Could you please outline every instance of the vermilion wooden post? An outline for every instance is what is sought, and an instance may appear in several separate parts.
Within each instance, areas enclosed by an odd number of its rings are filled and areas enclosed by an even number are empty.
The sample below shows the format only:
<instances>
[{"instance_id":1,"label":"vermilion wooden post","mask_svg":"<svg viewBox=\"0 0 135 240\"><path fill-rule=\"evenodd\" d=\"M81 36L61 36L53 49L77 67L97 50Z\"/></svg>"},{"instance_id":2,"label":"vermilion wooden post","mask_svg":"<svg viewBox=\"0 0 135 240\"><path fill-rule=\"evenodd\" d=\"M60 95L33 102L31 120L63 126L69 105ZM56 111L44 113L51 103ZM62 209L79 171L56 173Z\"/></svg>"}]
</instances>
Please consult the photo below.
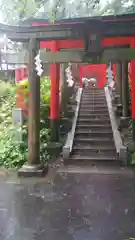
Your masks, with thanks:
<instances>
[{"instance_id":1,"label":"vermilion wooden post","mask_svg":"<svg viewBox=\"0 0 135 240\"><path fill-rule=\"evenodd\" d=\"M23 79L24 81L24 68L20 68L20 73L21 77L20 75L22 81Z\"/></svg>"},{"instance_id":2,"label":"vermilion wooden post","mask_svg":"<svg viewBox=\"0 0 135 240\"><path fill-rule=\"evenodd\" d=\"M84 87L83 86L83 82L82 79L83 77L82 66L80 66L80 88Z\"/></svg>"},{"instance_id":3,"label":"vermilion wooden post","mask_svg":"<svg viewBox=\"0 0 135 240\"><path fill-rule=\"evenodd\" d=\"M59 88L60 70L60 65L58 64L51 64L50 68L50 72L51 90L51 94L50 109L50 113L51 131L51 140L56 142L59 141L59 119L60 115L59 96ZM51 51L54 52L58 51L60 49L58 49L56 41L53 41Z\"/></svg>"},{"instance_id":4,"label":"vermilion wooden post","mask_svg":"<svg viewBox=\"0 0 135 240\"><path fill-rule=\"evenodd\" d=\"M21 72L19 68L18 68L16 69L15 70L15 82L20 82L21 78Z\"/></svg>"},{"instance_id":5,"label":"vermilion wooden post","mask_svg":"<svg viewBox=\"0 0 135 240\"><path fill-rule=\"evenodd\" d=\"M116 81L116 64L112 64L112 69L114 77L114 81Z\"/></svg>"},{"instance_id":6,"label":"vermilion wooden post","mask_svg":"<svg viewBox=\"0 0 135 240\"><path fill-rule=\"evenodd\" d=\"M129 115L129 95L128 80L128 61L124 61L123 63L122 61L122 115L120 119L120 127L128 127L129 121L130 120Z\"/></svg>"},{"instance_id":7,"label":"vermilion wooden post","mask_svg":"<svg viewBox=\"0 0 135 240\"><path fill-rule=\"evenodd\" d=\"M129 105L129 97L128 82L128 62L126 61L122 63L122 96L123 112L123 116L121 117L127 118L128 116L129 109L128 111Z\"/></svg>"},{"instance_id":8,"label":"vermilion wooden post","mask_svg":"<svg viewBox=\"0 0 135 240\"><path fill-rule=\"evenodd\" d=\"M132 107L132 138L134 143L135 141L135 60L131 60L130 68L131 70L131 91ZM135 40L131 42L131 48L135 48Z\"/></svg>"},{"instance_id":9,"label":"vermilion wooden post","mask_svg":"<svg viewBox=\"0 0 135 240\"><path fill-rule=\"evenodd\" d=\"M122 63L120 62L119 61L116 65L116 88L117 86L119 91L120 97L120 104L122 104Z\"/></svg>"}]
</instances>

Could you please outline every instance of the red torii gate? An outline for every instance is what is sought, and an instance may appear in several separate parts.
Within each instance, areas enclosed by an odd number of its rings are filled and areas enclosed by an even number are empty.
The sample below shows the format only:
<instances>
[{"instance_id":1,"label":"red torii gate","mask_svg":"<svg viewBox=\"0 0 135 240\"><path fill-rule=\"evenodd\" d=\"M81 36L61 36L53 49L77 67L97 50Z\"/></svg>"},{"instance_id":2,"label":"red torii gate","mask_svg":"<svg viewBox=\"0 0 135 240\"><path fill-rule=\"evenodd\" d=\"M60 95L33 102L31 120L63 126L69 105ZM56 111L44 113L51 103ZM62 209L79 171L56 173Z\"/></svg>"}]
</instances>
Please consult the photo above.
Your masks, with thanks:
<instances>
[{"instance_id":1,"label":"red torii gate","mask_svg":"<svg viewBox=\"0 0 135 240\"><path fill-rule=\"evenodd\" d=\"M57 119L58 117L59 101L58 90L59 92L59 64L52 64L51 67L50 77L51 79L51 109L50 118L54 118ZM59 40L55 41L42 41L40 44L40 48L48 48L52 50L50 51L56 52L63 48L64 49L80 48L84 48L84 41L82 40ZM135 48L135 37L130 36L128 37L118 37L106 38L102 40L102 46L105 47L117 46L126 45L130 45L131 48ZM132 94L131 92L132 98L132 119L135 119L135 73L135 60L131 60L131 78ZM82 88L82 84L80 81L80 85Z\"/></svg>"},{"instance_id":2,"label":"red torii gate","mask_svg":"<svg viewBox=\"0 0 135 240\"><path fill-rule=\"evenodd\" d=\"M50 69L51 89L51 93L50 114L50 118L53 122L54 119L54 121L59 119L59 83L60 69L59 64L51 64ZM83 49L84 47L84 40L55 40L50 41L40 41L40 48L47 48L51 50L52 52L56 52L60 50L61 49L79 49L77 48ZM135 36L130 36L126 37L108 37L104 38L101 42L101 46L104 47L112 47L117 46L128 45L132 48L135 48ZM135 82L134 78L135 74L135 60L131 60L130 64L131 78L131 86L132 90L131 94L132 98L132 119L135 119ZM43 20L41 22L37 20L33 20L31 24L33 26L46 26L50 23ZM82 87L82 78L83 74L81 69L83 68L81 66L80 71L80 87ZM117 21L120 19L111 19L107 18L109 19L103 19L104 22L108 22ZM116 80L116 64L113 64L114 79L115 78ZM60 20L60 23L65 24L70 23L75 24L81 21L77 20L76 22L65 22L67 21L61 22ZM135 17L133 17L129 20L133 19L134 21ZM126 20L125 16L123 19ZM86 67L83 66L84 70ZM100 64L99 67L97 68L100 68Z\"/></svg>"},{"instance_id":3,"label":"red torii gate","mask_svg":"<svg viewBox=\"0 0 135 240\"><path fill-rule=\"evenodd\" d=\"M58 119L59 117L59 74L60 70L59 68L59 64L52 64L50 68L51 90L50 117L53 121L53 119ZM60 50L61 49L71 49L84 48L84 41L82 40L59 40L55 41L41 41L40 44L40 48L47 48L51 50L52 52L56 52ZM129 36L127 37L107 37L102 40L101 45L101 46L106 47L112 47L117 46L128 45L132 48L134 48L135 46L135 36ZM135 60L131 60L131 71L132 103L132 119L135 119L135 82L134 78L135 72ZM33 18L32 20L26 20L27 23L31 25L36 27L37 26L46 26L50 24L47 20L42 19L38 19L38 20ZM115 17L110 16L104 17L103 16L103 21L106 22L112 22L124 20L129 20L129 17L124 15L125 16ZM81 23L83 19L79 18L74 21L70 20L61 20L63 21L56 20L55 23L62 24L72 24ZM80 69L80 87L82 87L82 66ZM116 79L116 64L113 64L114 79ZM135 20L135 18L133 14L131 17L130 15L130 20ZM84 69L87 67L83 67Z\"/></svg>"},{"instance_id":4,"label":"red torii gate","mask_svg":"<svg viewBox=\"0 0 135 240\"><path fill-rule=\"evenodd\" d=\"M50 115L50 119L52 123L57 121L58 119L59 121L59 85L60 69L60 65L58 64L51 64L50 69L51 91ZM68 40L51 40L47 41L41 40L40 43L40 48L45 48L49 49L53 52L57 52L61 49L84 49L84 40L75 40L72 39ZM113 47L117 46L120 47L123 45L127 45L132 48L135 48L135 36L131 36L117 37L119 36L113 37L105 37L105 38L101 40L101 47ZM135 74L135 60L131 60L130 68L131 74L132 102L132 118L135 123L135 82L134 78ZM115 22L126 20L126 21L130 20L135 20L134 16L127 17L124 15L125 16L120 16L120 18L117 16L113 18L112 16L103 17L103 22ZM36 27L47 26L51 24L46 20L42 19L32 19L30 20L26 20L27 24ZM82 23L84 21L81 19L77 19L73 21L69 19L69 20L56 21L55 23L64 25L69 24L75 25L79 23ZM116 64L113 64L114 77L116 78ZM80 87L82 87L82 71L80 71ZM135 129L133 130L134 134L134 140L135 138ZM22 24L25 25L25 23ZM135 126L135 124L132 125ZM100 64L99 67L100 69Z\"/></svg>"}]
</instances>

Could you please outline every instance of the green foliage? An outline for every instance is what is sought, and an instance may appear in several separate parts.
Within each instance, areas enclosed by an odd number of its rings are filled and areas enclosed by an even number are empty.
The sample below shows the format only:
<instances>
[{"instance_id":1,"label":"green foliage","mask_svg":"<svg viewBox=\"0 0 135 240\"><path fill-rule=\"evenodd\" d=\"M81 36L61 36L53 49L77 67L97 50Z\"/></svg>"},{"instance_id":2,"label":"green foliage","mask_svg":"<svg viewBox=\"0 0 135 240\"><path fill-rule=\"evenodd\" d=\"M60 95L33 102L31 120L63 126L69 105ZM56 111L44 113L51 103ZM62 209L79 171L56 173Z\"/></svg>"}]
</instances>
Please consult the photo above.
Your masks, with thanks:
<instances>
[{"instance_id":1,"label":"green foliage","mask_svg":"<svg viewBox=\"0 0 135 240\"><path fill-rule=\"evenodd\" d=\"M19 22L31 17L36 17L48 19L52 25L56 19L68 18L79 17L83 17L94 16L114 14L114 15L119 14L123 14L134 13L135 11L135 1L133 0L114 0L102 2L101 0L74 0L70 1L66 0L0 0L0 5L1 15L2 21L12 25L15 25L19 23Z\"/></svg>"},{"instance_id":2,"label":"green foliage","mask_svg":"<svg viewBox=\"0 0 135 240\"><path fill-rule=\"evenodd\" d=\"M131 134L132 132L132 118L129 122L129 124L128 129Z\"/></svg>"},{"instance_id":3,"label":"green foliage","mask_svg":"<svg viewBox=\"0 0 135 240\"><path fill-rule=\"evenodd\" d=\"M132 155L132 159L131 164L134 165L135 165L135 151Z\"/></svg>"},{"instance_id":4,"label":"green foliage","mask_svg":"<svg viewBox=\"0 0 135 240\"><path fill-rule=\"evenodd\" d=\"M0 85L0 93L1 97L0 98L1 102L0 109L1 114L0 115L0 165L3 165L7 167L12 167L17 165L17 162L21 164L22 161L24 161L24 156L25 155L21 154L19 145L14 143L13 139L15 131L16 131L15 128L12 123L12 108L15 107L16 102L15 91L16 90L15 86L12 85L8 83L1 82Z\"/></svg>"},{"instance_id":5,"label":"green foliage","mask_svg":"<svg viewBox=\"0 0 135 240\"><path fill-rule=\"evenodd\" d=\"M47 148L47 143L50 139L51 134L49 127L49 120L48 118L49 114L50 96L50 79L47 77L41 77L40 82L40 121L41 125L40 138L41 143L40 148L40 153L41 159L42 161L47 160L49 160L50 157L47 151L46 146Z\"/></svg>"},{"instance_id":6,"label":"green foliage","mask_svg":"<svg viewBox=\"0 0 135 240\"><path fill-rule=\"evenodd\" d=\"M132 238L124 239L127 240L135 240L135 238L131 237Z\"/></svg>"},{"instance_id":7,"label":"green foliage","mask_svg":"<svg viewBox=\"0 0 135 240\"><path fill-rule=\"evenodd\" d=\"M131 152L131 165L135 166L135 150L134 152L135 146L133 146L135 145L131 146L129 151ZM128 129L131 134L132 132L132 118L129 123L129 125Z\"/></svg>"},{"instance_id":8,"label":"green foliage","mask_svg":"<svg viewBox=\"0 0 135 240\"><path fill-rule=\"evenodd\" d=\"M43 76L40 80L40 91L41 101L41 105L45 103L48 104L49 104L50 100L50 79L49 81L48 77L43 78Z\"/></svg>"},{"instance_id":9,"label":"green foliage","mask_svg":"<svg viewBox=\"0 0 135 240\"><path fill-rule=\"evenodd\" d=\"M40 144L41 142L40 147L40 154L41 160L42 162L49 161L50 157L49 153L48 155L47 146L47 142L51 141L50 140L50 129L49 129L42 128L40 132Z\"/></svg>"},{"instance_id":10,"label":"green foliage","mask_svg":"<svg viewBox=\"0 0 135 240\"><path fill-rule=\"evenodd\" d=\"M13 86L11 89L11 84L7 82L5 82L1 80L0 81L0 98L3 97L7 97L9 95L13 95L15 91L15 89Z\"/></svg>"},{"instance_id":11,"label":"green foliage","mask_svg":"<svg viewBox=\"0 0 135 240\"><path fill-rule=\"evenodd\" d=\"M16 87L10 84L9 84L2 82L2 84L0 90L0 113L1 111L0 118L0 165L9 168L19 167L27 161L28 147L27 139L28 135L28 129L27 125L25 125L21 128L20 126L14 126L12 122L12 110L16 105ZM50 83L49 79L43 78L41 80L41 115L41 120L40 143L40 156L42 161L46 161L49 160L49 155L46 148L47 144L47 143L50 139L50 129L46 128L48 127L48 121L47 123L48 115L48 111L49 107L48 106L50 99ZM16 141L16 135L18 131L22 131L23 135L23 141L19 142ZM27 91L27 88L24 90Z\"/></svg>"},{"instance_id":12,"label":"green foliage","mask_svg":"<svg viewBox=\"0 0 135 240\"><path fill-rule=\"evenodd\" d=\"M75 0L71 1L65 0L0 0L0 6L2 18L4 23L6 22L6 23L15 25L21 21L31 17L38 16L36 17L47 18L50 22L52 25L56 19L66 18L91 16L92 15L99 15L100 13L98 6L100 0Z\"/></svg>"},{"instance_id":13,"label":"green foliage","mask_svg":"<svg viewBox=\"0 0 135 240\"><path fill-rule=\"evenodd\" d=\"M27 149L26 142L19 143L15 141L15 132L16 134L18 130L19 132L19 126L17 130L12 124L7 128L4 128L3 131L1 129L0 136L0 165L2 165L8 168L19 167L26 161L27 157ZM26 129L23 129L23 133L26 134Z\"/></svg>"}]
</instances>

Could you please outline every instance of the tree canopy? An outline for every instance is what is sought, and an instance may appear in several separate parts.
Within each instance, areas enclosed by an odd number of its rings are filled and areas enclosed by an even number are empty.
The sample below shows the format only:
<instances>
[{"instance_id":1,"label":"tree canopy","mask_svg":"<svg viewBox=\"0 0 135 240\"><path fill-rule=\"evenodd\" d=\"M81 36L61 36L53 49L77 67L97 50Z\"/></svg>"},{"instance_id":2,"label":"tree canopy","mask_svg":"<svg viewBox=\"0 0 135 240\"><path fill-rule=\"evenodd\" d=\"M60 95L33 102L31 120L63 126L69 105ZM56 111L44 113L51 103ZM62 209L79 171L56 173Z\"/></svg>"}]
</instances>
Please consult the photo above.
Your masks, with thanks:
<instances>
[{"instance_id":1,"label":"tree canopy","mask_svg":"<svg viewBox=\"0 0 135 240\"><path fill-rule=\"evenodd\" d=\"M32 16L48 19L52 21L56 19L76 17L85 17L97 15L121 14L126 13L134 13L135 11L135 0L107 0L106 2L103 0L0 0L0 11L1 21L5 22L9 24L17 24L21 20L28 18Z\"/></svg>"}]
</instances>

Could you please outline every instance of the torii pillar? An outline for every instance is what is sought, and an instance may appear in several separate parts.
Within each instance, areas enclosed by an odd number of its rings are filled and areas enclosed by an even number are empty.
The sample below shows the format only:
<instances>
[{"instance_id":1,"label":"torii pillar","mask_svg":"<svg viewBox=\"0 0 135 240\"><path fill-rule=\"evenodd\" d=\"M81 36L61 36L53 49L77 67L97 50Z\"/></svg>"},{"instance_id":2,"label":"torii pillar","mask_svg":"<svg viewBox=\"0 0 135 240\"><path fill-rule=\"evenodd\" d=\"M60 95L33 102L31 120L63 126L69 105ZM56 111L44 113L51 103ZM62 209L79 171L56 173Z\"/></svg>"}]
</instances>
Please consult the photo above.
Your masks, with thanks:
<instances>
[{"instance_id":1,"label":"torii pillar","mask_svg":"<svg viewBox=\"0 0 135 240\"><path fill-rule=\"evenodd\" d=\"M80 88L83 88L83 80L82 82L83 75L82 66L80 66L79 70L80 68L80 75L79 73L80 77Z\"/></svg>"},{"instance_id":2,"label":"torii pillar","mask_svg":"<svg viewBox=\"0 0 135 240\"><path fill-rule=\"evenodd\" d=\"M133 146L131 147L134 152L135 148L135 60L131 60L131 65L130 63L131 71L131 91L132 107L132 138L133 144L130 144ZM132 47L130 48L135 48L135 40L133 40L130 45Z\"/></svg>"},{"instance_id":3,"label":"torii pillar","mask_svg":"<svg viewBox=\"0 0 135 240\"><path fill-rule=\"evenodd\" d=\"M124 61L123 63L122 61L122 116L120 120L120 126L123 127L127 127L130 119L129 116L129 93L128 78L128 61Z\"/></svg>"},{"instance_id":4,"label":"torii pillar","mask_svg":"<svg viewBox=\"0 0 135 240\"><path fill-rule=\"evenodd\" d=\"M28 177L42 177L47 170L48 169L47 165L46 168L40 161L40 78L37 74L35 67L35 58L37 55L39 51L39 43L35 38L34 40L33 38L29 40L29 89L29 93L28 114L28 162L22 166L19 170L18 174L19 176Z\"/></svg>"},{"instance_id":5,"label":"torii pillar","mask_svg":"<svg viewBox=\"0 0 135 240\"><path fill-rule=\"evenodd\" d=\"M118 89L118 91L119 97L117 106L116 106L117 108L117 113L118 111L119 115L122 115L122 64L121 62L117 62L116 65L116 93Z\"/></svg>"},{"instance_id":6,"label":"torii pillar","mask_svg":"<svg viewBox=\"0 0 135 240\"><path fill-rule=\"evenodd\" d=\"M119 95L118 80L118 74L117 70L118 72L117 66L117 62L116 64L112 64L112 68L115 84L116 82L115 87L115 95L113 101L115 104L118 104L119 100Z\"/></svg>"},{"instance_id":7,"label":"torii pillar","mask_svg":"<svg viewBox=\"0 0 135 240\"><path fill-rule=\"evenodd\" d=\"M50 109L50 116L51 134L51 141L56 142L60 141L59 140L59 124L60 112L59 95L59 89L60 71L60 64L51 64L50 69L50 74L51 88L51 92ZM59 49L56 41L53 41L51 51L53 52L57 52Z\"/></svg>"},{"instance_id":8,"label":"torii pillar","mask_svg":"<svg viewBox=\"0 0 135 240\"><path fill-rule=\"evenodd\" d=\"M116 81L116 64L112 64L112 69L114 77L114 81Z\"/></svg>"},{"instance_id":9,"label":"torii pillar","mask_svg":"<svg viewBox=\"0 0 135 240\"><path fill-rule=\"evenodd\" d=\"M128 115L129 111L129 91L128 76L128 61L124 61L122 64L122 82L123 80L122 89L122 94L123 110L123 115L124 117L128 117L129 113Z\"/></svg>"},{"instance_id":10,"label":"torii pillar","mask_svg":"<svg viewBox=\"0 0 135 240\"><path fill-rule=\"evenodd\" d=\"M16 68L15 71L15 82L18 82L16 83L20 82L21 78L21 73L20 68Z\"/></svg>"}]
</instances>

